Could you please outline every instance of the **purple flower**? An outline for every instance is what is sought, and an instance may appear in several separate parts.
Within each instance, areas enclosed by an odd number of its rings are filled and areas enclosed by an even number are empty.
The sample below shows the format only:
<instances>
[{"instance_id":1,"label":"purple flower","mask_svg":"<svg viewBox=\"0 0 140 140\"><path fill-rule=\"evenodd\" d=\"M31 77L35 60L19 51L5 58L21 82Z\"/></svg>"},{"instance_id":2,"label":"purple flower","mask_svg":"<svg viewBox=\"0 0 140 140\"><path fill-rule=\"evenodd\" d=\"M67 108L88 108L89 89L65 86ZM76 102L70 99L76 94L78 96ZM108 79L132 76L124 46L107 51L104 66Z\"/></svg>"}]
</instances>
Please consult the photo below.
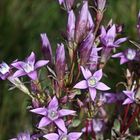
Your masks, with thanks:
<instances>
[{"instance_id":1,"label":"purple flower","mask_svg":"<svg viewBox=\"0 0 140 140\"><path fill-rule=\"evenodd\" d=\"M101 69L97 71L92 75L92 74L88 69L84 69L81 65L81 68L83 75L85 79L86 80L83 80L78 83L73 87L79 89L84 89L89 88L89 92L92 99L94 102L94 100L96 96L96 89L103 91L111 89L103 83L98 81L102 80L101 79L103 75L102 70L103 69Z\"/></svg>"},{"instance_id":2,"label":"purple flower","mask_svg":"<svg viewBox=\"0 0 140 140\"><path fill-rule=\"evenodd\" d=\"M0 65L0 77L3 81L4 80L10 75L10 67L4 62L3 61Z\"/></svg>"},{"instance_id":3,"label":"purple flower","mask_svg":"<svg viewBox=\"0 0 140 140\"><path fill-rule=\"evenodd\" d=\"M42 46L42 52L44 56L45 59L50 61L48 62L51 63L52 63L52 51L50 43L46 34L47 33L41 33L40 36L41 36Z\"/></svg>"},{"instance_id":4,"label":"purple flower","mask_svg":"<svg viewBox=\"0 0 140 140\"><path fill-rule=\"evenodd\" d=\"M106 32L105 28L102 26L101 31L100 40L103 45L103 47L101 57L101 61L102 63L106 63L107 61L110 57L112 49L116 47L119 47L119 44L124 42L128 39L126 38L121 38L115 41L116 35L116 28L115 24Z\"/></svg>"},{"instance_id":5,"label":"purple flower","mask_svg":"<svg viewBox=\"0 0 140 140\"><path fill-rule=\"evenodd\" d=\"M120 64L124 64L125 63L136 59L136 50L134 49L129 49L131 48L128 49L123 52L118 53L113 55L112 57L115 58L120 58Z\"/></svg>"},{"instance_id":6,"label":"purple flower","mask_svg":"<svg viewBox=\"0 0 140 140\"><path fill-rule=\"evenodd\" d=\"M57 78L60 85L60 82L62 87L64 78L65 70L65 65L66 67L65 58L65 53L64 44L60 43L62 44L58 44L57 47L56 52L55 63L55 67Z\"/></svg>"},{"instance_id":7,"label":"purple flower","mask_svg":"<svg viewBox=\"0 0 140 140\"><path fill-rule=\"evenodd\" d=\"M98 55L98 51L99 51L103 48L98 48L94 46L93 48L92 46L92 49L88 62L89 60L88 65L89 63L89 68L91 71L96 70L98 64L98 60L100 57Z\"/></svg>"},{"instance_id":8,"label":"purple flower","mask_svg":"<svg viewBox=\"0 0 140 140\"><path fill-rule=\"evenodd\" d=\"M75 37L75 39L77 43L81 42L81 40L85 37L87 29L88 19L89 12L88 7L88 1L83 1L83 5L81 9L80 13L76 22Z\"/></svg>"},{"instance_id":9,"label":"purple flower","mask_svg":"<svg viewBox=\"0 0 140 140\"><path fill-rule=\"evenodd\" d=\"M12 140L34 140L30 137L30 133L27 131L28 132L20 133L17 135L17 138L9 139Z\"/></svg>"},{"instance_id":10,"label":"purple flower","mask_svg":"<svg viewBox=\"0 0 140 140\"><path fill-rule=\"evenodd\" d=\"M135 92L133 91L123 91L123 92L127 97L128 98L124 100L123 105L128 104L134 103L135 101Z\"/></svg>"},{"instance_id":11,"label":"purple flower","mask_svg":"<svg viewBox=\"0 0 140 140\"><path fill-rule=\"evenodd\" d=\"M49 140L77 140L81 137L82 133L80 132L75 132L65 133L59 130L57 135L57 133L52 133L44 135L43 137Z\"/></svg>"},{"instance_id":12,"label":"purple flower","mask_svg":"<svg viewBox=\"0 0 140 140\"><path fill-rule=\"evenodd\" d=\"M115 24L113 25L112 26L106 33L106 30L105 29L102 25L101 32L100 39L104 46L105 47L109 47L114 48L115 47L119 47L119 44L124 42L128 39L126 38L121 38L115 41L116 35L116 28Z\"/></svg>"},{"instance_id":13,"label":"purple flower","mask_svg":"<svg viewBox=\"0 0 140 140\"><path fill-rule=\"evenodd\" d=\"M40 60L35 63L35 55L33 51L28 58L23 62L24 61L16 61L11 64L12 66L18 69L14 74L13 77L20 77L26 75L27 75L33 80L37 80L37 72L36 70L41 67L45 65L50 61L46 60Z\"/></svg>"},{"instance_id":14,"label":"purple flower","mask_svg":"<svg viewBox=\"0 0 140 140\"><path fill-rule=\"evenodd\" d=\"M38 108L34 109L31 110L31 112L45 116L40 120L39 125L38 127L41 128L48 125L53 122L54 123L56 124L58 128L62 130L63 132L67 132L67 130L65 126L64 120L61 118L64 116L70 115L74 115L76 112L72 110L64 109L59 110L58 107L59 107L58 105L58 101L56 97L54 96L52 100L50 102L47 108L43 107Z\"/></svg>"},{"instance_id":15,"label":"purple flower","mask_svg":"<svg viewBox=\"0 0 140 140\"><path fill-rule=\"evenodd\" d=\"M93 42L94 38L94 35L91 33L89 33L87 37L86 36L85 40L83 40L80 46L80 62L82 66L84 66L88 63L87 62L89 59L92 49Z\"/></svg>"},{"instance_id":16,"label":"purple flower","mask_svg":"<svg viewBox=\"0 0 140 140\"><path fill-rule=\"evenodd\" d=\"M72 10L68 12L68 17L67 30L67 39L70 41L74 41L75 27L75 22L76 18L75 20L75 15L73 11L74 10Z\"/></svg>"}]
</instances>

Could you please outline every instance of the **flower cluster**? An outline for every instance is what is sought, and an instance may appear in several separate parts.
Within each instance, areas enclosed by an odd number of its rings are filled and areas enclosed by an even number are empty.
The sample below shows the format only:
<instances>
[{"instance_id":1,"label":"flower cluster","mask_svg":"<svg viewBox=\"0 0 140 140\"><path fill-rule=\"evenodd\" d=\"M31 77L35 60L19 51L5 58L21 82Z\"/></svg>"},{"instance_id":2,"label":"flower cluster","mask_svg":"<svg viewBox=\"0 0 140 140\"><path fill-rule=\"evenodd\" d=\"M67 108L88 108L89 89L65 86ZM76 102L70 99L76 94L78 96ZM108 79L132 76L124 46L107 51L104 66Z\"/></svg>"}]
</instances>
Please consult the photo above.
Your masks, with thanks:
<instances>
[{"instance_id":1,"label":"flower cluster","mask_svg":"<svg viewBox=\"0 0 140 140\"><path fill-rule=\"evenodd\" d=\"M120 48L122 43L124 43L129 39L126 37L119 38L118 35L122 33L122 29L121 25L113 24L111 20L107 26L101 24L105 10L106 4L106 0L94 0L95 14L94 19L89 9L90 6L87 0L83 0L79 9L75 0L58 0L59 3L67 13L68 17L66 28L66 33L65 42L58 42L54 57L53 54L51 44L45 32L40 34L42 44L42 48L41 48L44 59L36 61L35 53L33 52L23 61L15 60L9 65L4 62L0 63L0 78L3 80L8 80L17 88L31 98L30 107L28 111L32 114L34 120L32 134L28 132L20 133L14 138L11 140L38 140L43 138L49 140L63 140L94 139L127 139L129 135L134 136L130 129L130 135L126 133L132 123L138 118L140 107L139 108L140 100L140 88L139 84L140 78L140 51L139 44L134 41L130 41L134 46L136 48L126 48L123 52L116 53ZM112 72L115 72L113 67L110 72L107 64L116 60L113 58L120 58L120 66L125 65L123 69L126 71L121 82L115 83L116 91L112 86L113 83ZM24 85L24 79L20 79L25 76L29 77L28 78L30 84L29 88ZM140 15L139 13L137 29L140 30ZM116 129L116 120L119 121L120 129ZM77 16L74 8L78 7L79 12ZM117 70L116 77L122 75ZM113 105L108 109L112 109L111 113L107 108L109 105ZM44 66L44 72L38 72ZM107 131L110 135L105 136ZM136 64L138 68L134 67ZM43 79L45 82L42 84Z\"/></svg>"}]
</instances>

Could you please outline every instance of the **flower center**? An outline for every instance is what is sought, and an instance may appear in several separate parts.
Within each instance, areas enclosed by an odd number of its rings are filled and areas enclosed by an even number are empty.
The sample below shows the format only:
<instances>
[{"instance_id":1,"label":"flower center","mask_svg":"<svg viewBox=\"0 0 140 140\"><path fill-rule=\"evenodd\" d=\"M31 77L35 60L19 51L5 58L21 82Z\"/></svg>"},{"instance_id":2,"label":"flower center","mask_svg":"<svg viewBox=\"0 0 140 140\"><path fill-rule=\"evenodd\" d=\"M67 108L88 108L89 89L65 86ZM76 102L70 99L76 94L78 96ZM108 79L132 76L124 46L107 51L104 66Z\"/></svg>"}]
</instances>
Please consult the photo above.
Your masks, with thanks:
<instances>
[{"instance_id":1,"label":"flower center","mask_svg":"<svg viewBox=\"0 0 140 140\"><path fill-rule=\"evenodd\" d=\"M88 85L92 87L94 87L96 84L96 79L93 77L92 77L88 79Z\"/></svg>"},{"instance_id":2,"label":"flower center","mask_svg":"<svg viewBox=\"0 0 140 140\"><path fill-rule=\"evenodd\" d=\"M56 120L58 117L58 112L55 110L49 110L48 113L48 118L52 120Z\"/></svg>"},{"instance_id":3,"label":"flower center","mask_svg":"<svg viewBox=\"0 0 140 140\"><path fill-rule=\"evenodd\" d=\"M136 55L136 51L131 49L128 49L126 55L127 59L129 60L133 60L134 59Z\"/></svg>"},{"instance_id":4,"label":"flower center","mask_svg":"<svg viewBox=\"0 0 140 140\"><path fill-rule=\"evenodd\" d=\"M58 139L61 140L69 140L68 136L67 135L63 135Z\"/></svg>"},{"instance_id":5,"label":"flower center","mask_svg":"<svg viewBox=\"0 0 140 140\"><path fill-rule=\"evenodd\" d=\"M0 73L4 75L5 74L9 72L10 68L4 61L0 66Z\"/></svg>"},{"instance_id":6,"label":"flower center","mask_svg":"<svg viewBox=\"0 0 140 140\"><path fill-rule=\"evenodd\" d=\"M30 73L30 72L34 71L34 65L30 63L28 63L28 62L24 64L23 67L23 68L26 73Z\"/></svg>"}]
</instances>

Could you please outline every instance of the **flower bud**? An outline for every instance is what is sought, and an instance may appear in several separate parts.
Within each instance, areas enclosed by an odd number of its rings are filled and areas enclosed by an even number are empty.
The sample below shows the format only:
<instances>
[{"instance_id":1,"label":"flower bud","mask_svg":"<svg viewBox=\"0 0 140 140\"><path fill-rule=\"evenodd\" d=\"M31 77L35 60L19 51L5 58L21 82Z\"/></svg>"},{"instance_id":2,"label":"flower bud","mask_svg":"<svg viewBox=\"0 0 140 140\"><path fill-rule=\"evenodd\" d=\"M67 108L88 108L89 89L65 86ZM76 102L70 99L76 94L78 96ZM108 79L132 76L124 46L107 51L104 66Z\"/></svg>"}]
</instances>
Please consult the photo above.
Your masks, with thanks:
<instances>
[{"instance_id":1,"label":"flower bud","mask_svg":"<svg viewBox=\"0 0 140 140\"><path fill-rule=\"evenodd\" d=\"M75 37L76 43L82 42L80 41L85 37L87 29L88 17L88 11L89 13L88 8L88 3L89 2L85 1L84 0L83 5L81 9L80 13L78 17L78 19L76 23L76 29L75 33L76 31Z\"/></svg>"},{"instance_id":2,"label":"flower bud","mask_svg":"<svg viewBox=\"0 0 140 140\"><path fill-rule=\"evenodd\" d=\"M138 22L137 27L139 35L140 38L140 12L139 10L138 18Z\"/></svg>"},{"instance_id":3,"label":"flower bud","mask_svg":"<svg viewBox=\"0 0 140 140\"><path fill-rule=\"evenodd\" d=\"M87 62L89 59L92 49L93 42L94 38L94 36L91 32L81 44L80 49L80 62L82 66L84 66L88 63Z\"/></svg>"},{"instance_id":4,"label":"flower bud","mask_svg":"<svg viewBox=\"0 0 140 140\"><path fill-rule=\"evenodd\" d=\"M67 30L67 37L68 41L73 41L74 40L75 26L75 15L72 9L70 12L69 10L68 17Z\"/></svg>"},{"instance_id":5,"label":"flower bud","mask_svg":"<svg viewBox=\"0 0 140 140\"><path fill-rule=\"evenodd\" d=\"M65 53L64 44L60 43L62 44L58 44L57 46L56 53L55 64L55 68L58 81L58 82L62 87L64 78L65 70L65 64L66 66L65 59Z\"/></svg>"},{"instance_id":6,"label":"flower bud","mask_svg":"<svg viewBox=\"0 0 140 140\"><path fill-rule=\"evenodd\" d=\"M46 34L47 33L43 33L39 36L41 36L42 46L42 52L44 56L45 59L48 60L49 60L49 64L53 63L52 62L52 51L50 43Z\"/></svg>"}]
</instances>

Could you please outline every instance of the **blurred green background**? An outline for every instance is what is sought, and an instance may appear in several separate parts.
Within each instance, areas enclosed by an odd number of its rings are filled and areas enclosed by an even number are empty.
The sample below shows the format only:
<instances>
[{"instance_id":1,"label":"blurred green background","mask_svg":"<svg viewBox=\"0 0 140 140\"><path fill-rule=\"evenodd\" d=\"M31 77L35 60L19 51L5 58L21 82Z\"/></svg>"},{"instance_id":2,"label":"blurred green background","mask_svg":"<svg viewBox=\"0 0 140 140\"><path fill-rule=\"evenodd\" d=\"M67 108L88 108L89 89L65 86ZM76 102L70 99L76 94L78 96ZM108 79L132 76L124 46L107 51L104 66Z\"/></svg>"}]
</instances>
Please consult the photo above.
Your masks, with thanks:
<instances>
[{"instance_id":1,"label":"blurred green background","mask_svg":"<svg viewBox=\"0 0 140 140\"><path fill-rule=\"evenodd\" d=\"M40 33L46 32L48 36L53 48L55 48L57 42L60 42L61 38L61 32L65 30L66 17L65 13L58 4L57 0L0 0L0 61L5 61L9 63L18 58L23 60L31 51L35 51L36 55L41 58L41 54L40 47L41 49L40 37ZM24 95L18 92L18 90L8 91L9 83L4 81L0 81L0 140L6 140L15 136L17 132L22 131L30 127L31 120L29 115L26 111L26 107L28 104L28 98ZM127 35L136 41L138 39L136 31L137 15L140 8L140 0L107 0L107 9L105 14L105 18L104 22L106 23L112 18L115 23L125 24L124 33L123 37Z\"/></svg>"}]
</instances>

